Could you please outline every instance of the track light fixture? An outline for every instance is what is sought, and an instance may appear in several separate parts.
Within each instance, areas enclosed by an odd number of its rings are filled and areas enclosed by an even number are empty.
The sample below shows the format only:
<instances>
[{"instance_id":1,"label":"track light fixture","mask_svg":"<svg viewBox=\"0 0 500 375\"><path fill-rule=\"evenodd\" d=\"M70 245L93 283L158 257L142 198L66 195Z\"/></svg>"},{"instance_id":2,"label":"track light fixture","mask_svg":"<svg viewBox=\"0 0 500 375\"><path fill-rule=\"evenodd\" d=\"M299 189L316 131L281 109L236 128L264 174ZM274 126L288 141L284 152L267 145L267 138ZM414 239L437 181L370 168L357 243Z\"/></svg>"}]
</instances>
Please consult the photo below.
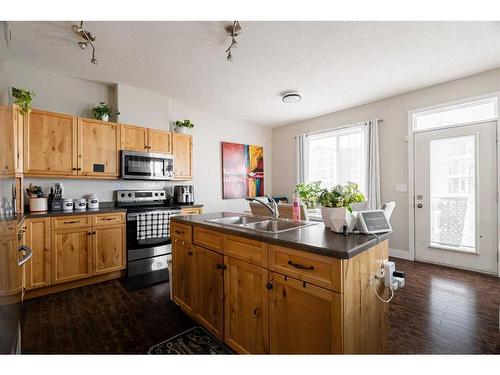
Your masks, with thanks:
<instances>
[{"instance_id":1,"label":"track light fixture","mask_svg":"<svg viewBox=\"0 0 500 375\"><path fill-rule=\"evenodd\" d=\"M229 25L225 27L225 29L227 33L231 38L231 42L230 46L226 49L227 57L228 62L233 60L233 59L231 51L233 47L237 49L237 44L236 37L240 34L242 30L239 21L234 21L232 25Z\"/></svg>"},{"instance_id":2,"label":"track light fixture","mask_svg":"<svg viewBox=\"0 0 500 375\"><path fill-rule=\"evenodd\" d=\"M77 42L79 46L83 51L89 44L92 48L92 54L91 63L97 65L98 61L96 57L95 56L95 48L92 42L96 39L95 35L90 32L91 31L85 30L83 28L83 21L81 21L80 26L76 25L72 25L72 31L80 35L84 41Z\"/></svg>"}]
</instances>

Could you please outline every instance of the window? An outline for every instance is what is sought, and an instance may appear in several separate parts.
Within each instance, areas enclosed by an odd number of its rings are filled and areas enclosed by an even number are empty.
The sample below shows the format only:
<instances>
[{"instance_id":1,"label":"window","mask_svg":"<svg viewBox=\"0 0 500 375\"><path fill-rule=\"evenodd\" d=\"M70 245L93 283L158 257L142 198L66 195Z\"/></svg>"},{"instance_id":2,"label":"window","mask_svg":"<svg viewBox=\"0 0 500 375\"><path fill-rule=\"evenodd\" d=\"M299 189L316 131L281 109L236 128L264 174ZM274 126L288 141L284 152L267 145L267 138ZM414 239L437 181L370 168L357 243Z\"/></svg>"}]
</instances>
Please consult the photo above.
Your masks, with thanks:
<instances>
[{"instance_id":1,"label":"window","mask_svg":"<svg viewBox=\"0 0 500 375\"><path fill-rule=\"evenodd\" d=\"M367 147L366 132L367 126L362 125L347 128L314 134L307 135L306 160L307 168L305 169L304 178L305 182L322 181L322 186L326 188L330 188L338 184L345 184L349 181L357 183L361 191L366 193L367 165Z\"/></svg>"},{"instance_id":2,"label":"window","mask_svg":"<svg viewBox=\"0 0 500 375\"><path fill-rule=\"evenodd\" d=\"M421 112L413 114L413 127L415 131L419 131L426 130L453 125L458 125L467 123L478 122L497 119L497 97L489 98L436 109Z\"/></svg>"}]
</instances>

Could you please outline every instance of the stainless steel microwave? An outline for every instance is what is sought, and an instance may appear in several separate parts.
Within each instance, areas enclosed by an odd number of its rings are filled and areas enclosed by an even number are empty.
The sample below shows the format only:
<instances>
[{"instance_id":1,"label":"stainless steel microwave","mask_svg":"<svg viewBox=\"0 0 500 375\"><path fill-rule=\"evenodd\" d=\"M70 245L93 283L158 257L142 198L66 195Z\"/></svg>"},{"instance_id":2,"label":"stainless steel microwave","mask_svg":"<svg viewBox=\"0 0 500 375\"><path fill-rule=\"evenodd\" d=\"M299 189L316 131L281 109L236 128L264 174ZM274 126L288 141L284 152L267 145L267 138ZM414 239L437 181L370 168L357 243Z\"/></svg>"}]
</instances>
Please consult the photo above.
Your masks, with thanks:
<instances>
[{"instance_id":1,"label":"stainless steel microwave","mask_svg":"<svg viewBox=\"0 0 500 375\"><path fill-rule=\"evenodd\" d=\"M121 179L160 180L172 180L174 177L174 156L160 153L153 153L137 151L121 151Z\"/></svg>"}]
</instances>

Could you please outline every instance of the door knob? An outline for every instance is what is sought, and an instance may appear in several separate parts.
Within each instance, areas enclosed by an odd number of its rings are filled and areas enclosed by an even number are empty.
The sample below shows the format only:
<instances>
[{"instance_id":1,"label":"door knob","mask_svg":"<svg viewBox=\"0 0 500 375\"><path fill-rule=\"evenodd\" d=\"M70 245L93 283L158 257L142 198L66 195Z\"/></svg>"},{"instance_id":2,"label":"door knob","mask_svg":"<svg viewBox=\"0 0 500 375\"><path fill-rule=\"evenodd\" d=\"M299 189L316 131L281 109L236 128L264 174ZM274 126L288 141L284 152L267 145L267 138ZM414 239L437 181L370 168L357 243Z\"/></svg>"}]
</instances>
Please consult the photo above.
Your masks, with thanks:
<instances>
[{"instance_id":1,"label":"door knob","mask_svg":"<svg viewBox=\"0 0 500 375\"><path fill-rule=\"evenodd\" d=\"M420 203L418 203L417 206L417 208L421 208L424 206Z\"/></svg>"}]
</instances>

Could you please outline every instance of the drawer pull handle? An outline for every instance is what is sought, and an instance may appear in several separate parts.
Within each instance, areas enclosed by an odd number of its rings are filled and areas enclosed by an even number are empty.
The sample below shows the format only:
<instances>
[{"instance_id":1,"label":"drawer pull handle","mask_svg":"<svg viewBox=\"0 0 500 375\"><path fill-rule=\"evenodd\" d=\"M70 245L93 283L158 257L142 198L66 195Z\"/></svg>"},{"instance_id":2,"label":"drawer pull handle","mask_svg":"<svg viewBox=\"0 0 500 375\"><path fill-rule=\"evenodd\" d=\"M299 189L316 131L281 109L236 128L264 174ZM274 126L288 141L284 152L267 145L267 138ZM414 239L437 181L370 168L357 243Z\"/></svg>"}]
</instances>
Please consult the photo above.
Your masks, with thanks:
<instances>
[{"instance_id":1,"label":"drawer pull handle","mask_svg":"<svg viewBox=\"0 0 500 375\"><path fill-rule=\"evenodd\" d=\"M314 267L312 266L304 266L300 264L292 262L290 259L288 262L289 266L290 265L294 267L294 268L306 270L314 270Z\"/></svg>"},{"instance_id":2,"label":"drawer pull handle","mask_svg":"<svg viewBox=\"0 0 500 375\"><path fill-rule=\"evenodd\" d=\"M226 265L222 264L216 264L216 269L220 269L224 270L228 267Z\"/></svg>"},{"instance_id":3,"label":"drawer pull handle","mask_svg":"<svg viewBox=\"0 0 500 375\"><path fill-rule=\"evenodd\" d=\"M115 217L111 218L101 218L101 220L110 221L114 220L117 218Z\"/></svg>"},{"instance_id":4,"label":"drawer pull handle","mask_svg":"<svg viewBox=\"0 0 500 375\"><path fill-rule=\"evenodd\" d=\"M181 235L185 234L185 232L180 230L175 230L175 234Z\"/></svg>"},{"instance_id":5,"label":"drawer pull handle","mask_svg":"<svg viewBox=\"0 0 500 375\"><path fill-rule=\"evenodd\" d=\"M64 224L71 224L80 223L80 221L65 221Z\"/></svg>"}]
</instances>

